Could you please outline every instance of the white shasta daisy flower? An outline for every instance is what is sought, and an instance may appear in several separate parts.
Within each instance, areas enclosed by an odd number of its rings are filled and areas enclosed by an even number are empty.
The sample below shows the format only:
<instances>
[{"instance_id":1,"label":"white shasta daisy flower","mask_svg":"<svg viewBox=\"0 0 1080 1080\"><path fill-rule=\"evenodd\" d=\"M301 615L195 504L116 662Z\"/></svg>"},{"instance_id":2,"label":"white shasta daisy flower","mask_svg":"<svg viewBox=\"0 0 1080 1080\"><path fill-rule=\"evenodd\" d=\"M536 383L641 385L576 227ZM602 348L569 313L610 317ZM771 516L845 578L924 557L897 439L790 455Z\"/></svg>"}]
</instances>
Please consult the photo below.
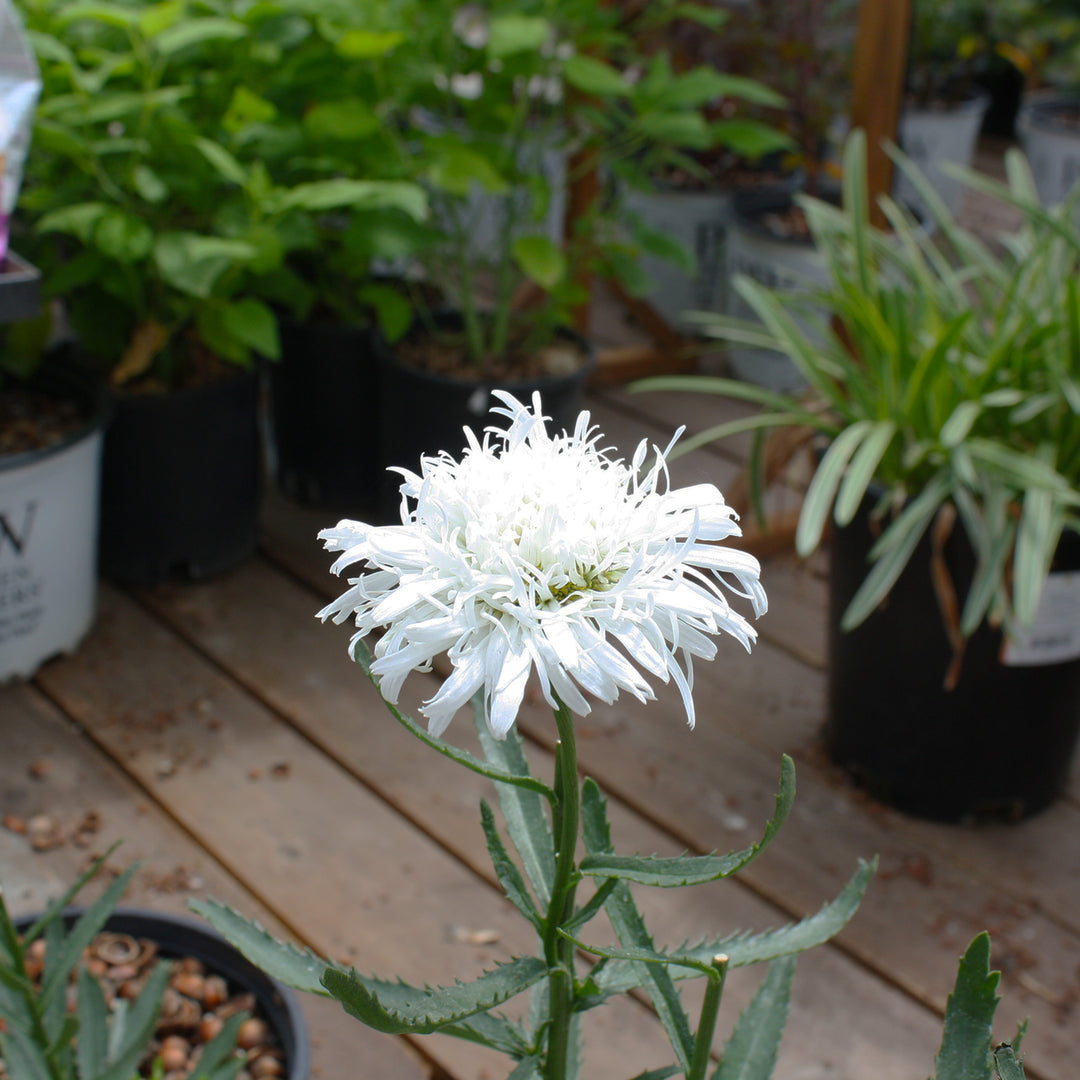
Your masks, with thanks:
<instances>
[{"instance_id":1,"label":"white shasta daisy flower","mask_svg":"<svg viewBox=\"0 0 1080 1080\"><path fill-rule=\"evenodd\" d=\"M734 513L711 483L671 490L662 450L646 471L647 443L641 442L629 465L601 450L587 411L580 414L572 434L548 435L537 394L530 409L505 392L494 391L504 405L491 411L510 420L507 429L488 428L482 443L466 428L468 444L459 462L446 453L422 459L420 476L403 469L401 525L377 526L345 520L319 534L328 550L341 552L332 572L360 564L348 590L318 614L339 623L354 617L358 639L383 626L372 667L386 701L396 702L405 677L413 670L429 670L434 656L447 651L454 670L422 709L433 735L444 731L455 712L482 689L493 735L504 738L519 710L529 673L535 669L546 700L555 708L559 699L580 716L591 711L586 693L611 704L623 689L644 702L654 696L646 676L677 682L691 727L694 722L692 658L712 659L717 649L710 635L729 633L749 649L757 633L729 604L727 590L750 601L758 616L767 609L757 559L714 542L740 535Z\"/></svg>"}]
</instances>

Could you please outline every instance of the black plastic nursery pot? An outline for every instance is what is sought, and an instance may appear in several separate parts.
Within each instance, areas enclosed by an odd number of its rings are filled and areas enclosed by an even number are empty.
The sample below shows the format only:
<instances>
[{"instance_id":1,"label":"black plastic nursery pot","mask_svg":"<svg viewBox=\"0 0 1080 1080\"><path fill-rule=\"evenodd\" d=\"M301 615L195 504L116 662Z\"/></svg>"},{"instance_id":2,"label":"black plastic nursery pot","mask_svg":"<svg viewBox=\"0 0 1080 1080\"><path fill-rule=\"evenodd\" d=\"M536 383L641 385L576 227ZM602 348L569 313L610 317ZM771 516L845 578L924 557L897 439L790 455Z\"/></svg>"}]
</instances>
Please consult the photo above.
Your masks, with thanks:
<instances>
[{"instance_id":1,"label":"black plastic nursery pot","mask_svg":"<svg viewBox=\"0 0 1080 1080\"><path fill-rule=\"evenodd\" d=\"M377 332L369 326L311 322L303 324L285 321L279 324L282 352L280 361L268 365L275 477L280 488L289 497L309 505L333 508L359 516L376 504L380 481L377 424L379 366Z\"/></svg>"},{"instance_id":2,"label":"black plastic nursery pot","mask_svg":"<svg viewBox=\"0 0 1080 1080\"><path fill-rule=\"evenodd\" d=\"M829 619L830 663L825 743L829 757L872 795L897 809L919 817L946 822L1021 820L1050 806L1064 790L1080 728L1080 607L1074 596L1080 563L1080 535L1066 534L1058 548L1049 587L1059 598L1056 611L1037 617L1026 652L1009 646L1001 632L984 622L968 642L954 688L944 688L953 655L931 579L931 541L925 537L885 602L862 625L847 633L840 631L840 619L866 574L868 553L875 537L866 505L852 524L834 531L831 543ZM943 547L944 562L961 603L973 576L974 556L959 523Z\"/></svg>"},{"instance_id":3,"label":"black plastic nursery pot","mask_svg":"<svg viewBox=\"0 0 1080 1080\"><path fill-rule=\"evenodd\" d=\"M161 957L168 959L191 957L202 962L208 971L223 977L230 986L230 992L250 992L256 1000L256 1011L269 1026L284 1057L284 1070L279 1080L308 1080L310 1073L310 1048L306 1024L295 995L291 991L259 969L210 927L190 918L136 908L117 908L106 922L104 930L156 942ZM80 916L82 909L73 908L65 911L64 917L69 926ZM18 931L27 930L34 920L33 915L15 920Z\"/></svg>"},{"instance_id":4,"label":"black plastic nursery pot","mask_svg":"<svg viewBox=\"0 0 1080 1080\"><path fill-rule=\"evenodd\" d=\"M572 431L584 401L586 385L596 363L594 353L584 340L567 333L588 355L587 364L568 374L525 379L481 379L465 380L404 365L397 360L389 349L383 350L380 388L379 433L380 459L384 466L401 466L418 472L421 456L446 451L457 457L466 444L463 428L469 427L481 437L483 429L491 423L490 408L498 403L491 391L503 389L525 404L531 403L532 394L538 390L550 432ZM379 513L384 522L400 521L400 474L382 471Z\"/></svg>"},{"instance_id":5,"label":"black plastic nursery pot","mask_svg":"<svg viewBox=\"0 0 1080 1080\"><path fill-rule=\"evenodd\" d=\"M148 585L168 580L203 580L232 568L248 557L256 547L260 486L260 447L257 420L257 379L253 371L241 371L216 381L166 394L128 394L116 396L114 419L106 434L102 479L101 568L108 577L127 585Z\"/></svg>"}]
</instances>

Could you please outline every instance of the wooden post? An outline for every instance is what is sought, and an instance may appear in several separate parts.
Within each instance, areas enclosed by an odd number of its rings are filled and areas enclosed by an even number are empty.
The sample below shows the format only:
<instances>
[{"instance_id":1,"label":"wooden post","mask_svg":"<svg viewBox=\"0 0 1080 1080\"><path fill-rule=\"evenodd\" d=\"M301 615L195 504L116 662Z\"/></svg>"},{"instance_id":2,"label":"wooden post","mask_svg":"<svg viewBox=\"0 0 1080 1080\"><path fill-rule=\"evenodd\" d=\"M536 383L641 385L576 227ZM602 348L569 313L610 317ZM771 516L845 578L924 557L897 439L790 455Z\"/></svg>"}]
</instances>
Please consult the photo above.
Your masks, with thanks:
<instances>
[{"instance_id":1,"label":"wooden post","mask_svg":"<svg viewBox=\"0 0 1080 1080\"><path fill-rule=\"evenodd\" d=\"M882 140L895 140L902 104L913 0L860 0L854 62L851 117L853 127L862 128L866 132L868 149L868 181L873 223L883 228L886 222L876 202L877 196L891 191L893 164L881 147ZM937 0L914 0L914 2L933 3Z\"/></svg>"}]
</instances>

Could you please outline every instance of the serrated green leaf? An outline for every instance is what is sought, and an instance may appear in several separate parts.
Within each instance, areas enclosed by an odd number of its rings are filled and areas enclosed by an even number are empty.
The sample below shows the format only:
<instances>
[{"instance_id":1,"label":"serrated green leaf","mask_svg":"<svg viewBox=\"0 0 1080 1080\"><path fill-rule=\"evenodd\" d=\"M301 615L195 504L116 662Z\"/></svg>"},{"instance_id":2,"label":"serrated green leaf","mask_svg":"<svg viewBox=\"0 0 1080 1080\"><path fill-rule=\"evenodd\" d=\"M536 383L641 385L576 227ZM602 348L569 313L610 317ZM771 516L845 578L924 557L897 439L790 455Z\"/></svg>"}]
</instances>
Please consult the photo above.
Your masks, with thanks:
<instances>
[{"instance_id":1,"label":"serrated green leaf","mask_svg":"<svg viewBox=\"0 0 1080 1080\"><path fill-rule=\"evenodd\" d=\"M856 912L877 865L876 860L871 863L861 862L857 871L838 896L825 904L814 914L801 921L757 934L742 932L720 939L712 939L692 947L685 946L677 950L682 954L691 956L704 963L721 952L729 957L729 968L742 967L805 951L823 944L837 934ZM605 995L627 992L643 984L631 964L612 963L594 976L598 990Z\"/></svg>"},{"instance_id":2,"label":"serrated green leaf","mask_svg":"<svg viewBox=\"0 0 1080 1080\"><path fill-rule=\"evenodd\" d=\"M17 1028L0 1034L0 1053L11 1075L22 1080L54 1080L52 1072L40 1047L27 1035Z\"/></svg>"},{"instance_id":3,"label":"serrated green leaf","mask_svg":"<svg viewBox=\"0 0 1080 1080\"><path fill-rule=\"evenodd\" d=\"M330 964L308 950L279 941L257 922L249 919L216 899L189 900L188 907L203 918L220 934L249 960L271 977L292 988L304 992L327 996L322 980Z\"/></svg>"},{"instance_id":4,"label":"serrated green leaf","mask_svg":"<svg viewBox=\"0 0 1080 1080\"><path fill-rule=\"evenodd\" d=\"M768 822L760 840L745 849L725 855L686 856L673 858L625 856L597 852L587 854L580 863L581 873L596 877L614 877L639 884L666 887L702 884L730 876L746 866L771 843L789 813L795 794L795 773L793 760L785 754L782 761L780 787L776 798L774 815Z\"/></svg>"},{"instance_id":5,"label":"serrated green leaf","mask_svg":"<svg viewBox=\"0 0 1080 1080\"><path fill-rule=\"evenodd\" d=\"M972 941L960 962L956 982L947 1002L943 1037L940 1050L935 1060L937 1080L993 1080L994 1067L991 1046L993 1017L1000 999L996 993L1001 974L990 970L990 937L984 931Z\"/></svg>"},{"instance_id":6,"label":"serrated green leaf","mask_svg":"<svg viewBox=\"0 0 1080 1080\"><path fill-rule=\"evenodd\" d=\"M485 800L481 800L481 819L489 853L499 882L507 899L539 930L543 919L532 900L518 867L514 864L499 835L493 813Z\"/></svg>"},{"instance_id":7,"label":"serrated green leaf","mask_svg":"<svg viewBox=\"0 0 1080 1080\"><path fill-rule=\"evenodd\" d=\"M108 1068L98 1075L95 1080L130 1080L152 1038L161 1004L162 998L170 977L170 963L161 960L154 968L135 1001L129 1005L124 1012L114 1014L108 1047Z\"/></svg>"},{"instance_id":8,"label":"serrated green leaf","mask_svg":"<svg viewBox=\"0 0 1080 1080\"><path fill-rule=\"evenodd\" d=\"M206 1073L208 1080L224 1065L228 1062L236 1047L239 1029L249 1014L242 1012L233 1015L228 1018L216 1036L204 1046L200 1055L195 1080L202 1080ZM244 1062L242 1058L235 1063L238 1069L243 1067Z\"/></svg>"},{"instance_id":9,"label":"serrated green leaf","mask_svg":"<svg viewBox=\"0 0 1080 1080\"><path fill-rule=\"evenodd\" d=\"M693 1054L694 1041L688 1016L668 968L631 961L629 968L637 978L635 984L645 987L668 1036L681 1069L687 1069ZM616 879L608 879L616 882L605 904L605 910L620 943L625 947L653 949L654 943L627 884ZM610 855L613 849L604 798L597 784L589 777L582 787L582 824L587 853L597 855Z\"/></svg>"},{"instance_id":10,"label":"serrated green leaf","mask_svg":"<svg viewBox=\"0 0 1080 1080\"><path fill-rule=\"evenodd\" d=\"M43 978L41 996L42 1005L46 1007L52 998L62 999L69 978L84 950L101 930L119 901L137 867L133 865L116 877L98 899L83 912L65 936L61 948L46 951L46 971ZM59 921L53 921L48 925L60 927Z\"/></svg>"},{"instance_id":11,"label":"serrated green leaf","mask_svg":"<svg viewBox=\"0 0 1080 1080\"><path fill-rule=\"evenodd\" d=\"M535 780L530 788L521 785L522 780L531 780L528 763L517 728L512 726L504 739L498 740L491 733L486 720L483 694L479 692L473 700L475 727L486 760L505 776L515 777L520 782L512 784L502 781L497 790L500 806L511 841L518 854L541 909L545 911L550 902L555 870L552 833L541 794L553 802L555 794L548 789L537 790Z\"/></svg>"},{"instance_id":12,"label":"serrated green leaf","mask_svg":"<svg viewBox=\"0 0 1080 1080\"><path fill-rule=\"evenodd\" d=\"M76 1044L76 1061L80 1080L94 1080L107 1064L107 1034L108 1008L100 983L84 968L79 969L77 985L77 1015L80 1034Z\"/></svg>"},{"instance_id":13,"label":"serrated green leaf","mask_svg":"<svg viewBox=\"0 0 1080 1080\"><path fill-rule=\"evenodd\" d=\"M538 957L523 957L499 964L469 984L458 983L450 987L418 988L401 983L390 983L361 976L354 970L347 972L329 967L323 977L323 985L350 1014L376 1030L391 1034L426 1034L486 1011L514 997L547 976L546 964Z\"/></svg>"},{"instance_id":14,"label":"serrated green leaf","mask_svg":"<svg viewBox=\"0 0 1080 1080\"><path fill-rule=\"evenodd\" d=\"M750 1003L742 1013L723 1051L720 1065L713 1075L713 1080L770 1080L774 1069L779 1046L787 1020L796 961L794 955L773 960L765 977Z\"/></svg>"}]
</instances>

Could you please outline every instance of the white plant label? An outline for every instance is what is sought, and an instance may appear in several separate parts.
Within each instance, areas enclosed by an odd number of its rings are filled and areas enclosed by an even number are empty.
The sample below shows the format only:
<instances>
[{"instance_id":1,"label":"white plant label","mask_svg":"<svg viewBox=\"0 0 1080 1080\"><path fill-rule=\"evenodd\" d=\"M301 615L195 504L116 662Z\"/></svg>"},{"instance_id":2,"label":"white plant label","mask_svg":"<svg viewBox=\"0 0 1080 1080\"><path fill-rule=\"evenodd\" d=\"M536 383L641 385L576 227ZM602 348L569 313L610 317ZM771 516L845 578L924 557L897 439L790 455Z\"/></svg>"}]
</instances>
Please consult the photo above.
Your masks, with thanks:
<instances>
[{"instance_id":1,"label":"white plant label","mask_svg":"<svg viewBox=\"0 0 1080 1080\"><path fill-rule=\"evenodd\" d=\"M1002 657L1002 663L1012 666L1042 666L1070 661L1080 658L1080 570L1049 574L1032 625L1020 631L1007 641Z\"/></svg>"}]
</instances>

